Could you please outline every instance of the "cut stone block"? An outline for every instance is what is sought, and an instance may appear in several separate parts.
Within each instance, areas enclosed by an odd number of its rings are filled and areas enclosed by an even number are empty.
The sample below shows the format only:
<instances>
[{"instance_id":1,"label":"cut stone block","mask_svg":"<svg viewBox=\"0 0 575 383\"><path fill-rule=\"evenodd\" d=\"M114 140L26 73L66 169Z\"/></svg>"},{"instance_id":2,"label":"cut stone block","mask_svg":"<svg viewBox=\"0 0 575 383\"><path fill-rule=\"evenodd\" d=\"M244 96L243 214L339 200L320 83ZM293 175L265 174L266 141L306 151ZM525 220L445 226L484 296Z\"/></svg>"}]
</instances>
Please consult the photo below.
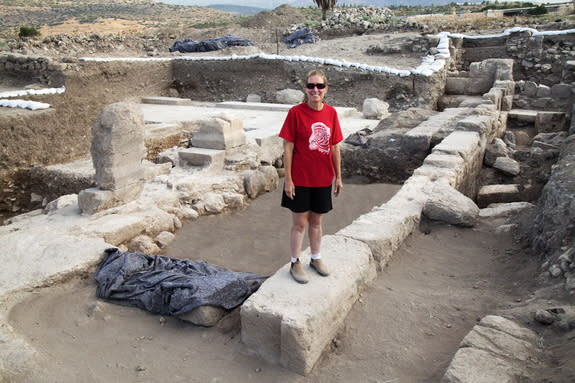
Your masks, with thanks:
<instances>
[{"instance_id":1,"label":"cut stone block","mask_svg":"<svg viewBox=\"0 0 575 383\"><path fill-rule=\"evenodd\" d=\"M232 148L246 144L246 134L243 128L243 124L242 120L236 119L229 117L217 117L201 121L199 131L192 136L192 146L200 148L223 150Z\"/></svg>"},{"instance_id":2,"label":"cut stone block","mask_svg":"<svg viewBox=\"0 0 575 383\"><path fill-rule=\"evenodd\" d=\"M545 112L541 111L537 113L535 121L535 126L537 133L559 132L568 130L567 119L565 113L559 112Z\"/></svg>"},{"instance_id":3,"label":"cut stone block","mask_svg":"<svg viewBox=\"0 0 575 383\"><path fill-rule=\"evenodd\" d=\"M518 375L520 375L521 370L511 365L505 360L485 351L480 350L473 348L460 348L455 355L440 383L459 383L463 382L484 383L515 383Z\"/></svg>"},{"instance_id":4,"label":"cut stone block","mask_svg":"<svg viewBox=\"0 0 575 383\"><path fill-rule=\"evenodd\" d=\"M139 197L144 187L144 183L138 183L113 190L104 190L97 188L89 188L81 191L78 196L78 204L83 214L91 214L133 201Z\"/></svg>"},{"instance_id":5,"label":"cut stone block","mask_svg":"<svg viewBox=\"0 0 575 383\"><path fill-rule=\"evenodd\" d=\"M513 109L509 111L508 118L513 119L517 119L518 121L525 122L535 122L538 112L534 110Z\"/></svg>"},{"instance_id":6,"label":"cut stone block","mask_svg":"<svg viewBox=\"0 0 575 383\"><path fill-rule=\"evenodd\" d=\"M295 282L288 271L291 265L287 264L264 282L261 287L244 302L241 309L241 337L249 352L258 356L274 364L279 364L297 373L304 375L310 373L317 361L340 329L344 320L366 284L376 277L376 272L370 249L366 244L352 239L339 236L323 236L322 241L322 252L328 255L324 259L330 270L331 274L327 277L320 276L308 267L309 259L309 248L305 251L302 259L311 281L305 285Z\"/></svg>"},{"instance_id":7,"label":"cut stone block","mask_svg":"<svg viewBox=\"0 0 575 383\"><path fill-rule=\"evenodd\" d=\"M425 190L431 183L427 177L420 177L412 176L394 197L385 204L355 219L352 223L335 234L359 240L368 244L375 260L378 270L382 270L387 265L393 254L403 242L418 226L423 208L427 195Z\"/></svg>"},{"instance_id":8,"label":"cut stone block","mask_svg":"<svg viewBox=\"0 0 575 383\"><path fill-rule=\"evenodd\" d=\"M465 95L468 88L469 78L461 77L447 77L446 79L445 90L446 94L455 95Z\"/></svg>"},{"instance_id":9,"label":"cut stone block","mask_svg":"<svg viewBox=\"0 0 575 383\"><path fill-rule=\"evenodd\" d=\"M195 166L208 167L211 169L223 169L225 158L225 150L218 150L199 148L188 148L179 151L178 153L180 162L180 166L184 167L187 166Z\"/></svg>"},{"instance_id":10,"label":"cut stone block","mask_svg":"<svg viewBox=\"0 0 575 383\"><path fill-rule=\"evenodd\" d=\"M143 114L138 105L122 102L105 106L94 127L90 150L95 170L95 177L99 188L105 190L113 190L123 188L142 181L143 175L142 159L146 157L146 149L144 145L145 128Z\"/></svg>"},{"instance_id":11,"label":"cut stone block","mask_svg":"<svg viewBox=\"0 0 575 383\"><path fill-rule=\"evenodd\" d=\"M142 103L147 104L151 104L172 105L191 105L192 103L191 99L180 98L174 97L143 97L141 101Z\"/></svg>"},{"instance_id":12,"label":"cut stone block","mask_svg":"<svg viewBox=\"0 0 575 383\"><path fill-rule=\"evenodd\" d=\"M481 208L486 207L493 203L502 203L515 202L520 200L520 192L518 184L503 184L499 185L488 185L481 187L478 193L477 198L477 205Z\"/></svg>"},{"instance_id":13,"label":"cut stone block","mask_svg":"<svg viewBox=\"0 0 575 383\"><path fill-rule=\"evenodd\" d=\"M494 161L493 167L505 175L512 176L517 176L520 172L520 164L516 161L510 158L506 157L499 157Z\"/></svg>"}]
</instances>

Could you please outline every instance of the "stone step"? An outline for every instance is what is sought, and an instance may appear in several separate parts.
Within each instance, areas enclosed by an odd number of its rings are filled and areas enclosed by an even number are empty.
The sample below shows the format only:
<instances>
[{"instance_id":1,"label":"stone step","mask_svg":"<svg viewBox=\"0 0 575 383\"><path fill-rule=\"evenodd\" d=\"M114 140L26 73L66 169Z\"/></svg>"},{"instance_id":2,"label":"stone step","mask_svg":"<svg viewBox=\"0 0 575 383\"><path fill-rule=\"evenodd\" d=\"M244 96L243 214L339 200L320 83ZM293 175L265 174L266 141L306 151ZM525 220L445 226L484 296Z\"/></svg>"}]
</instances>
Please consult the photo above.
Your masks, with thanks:
<instances>
[{"instance_id":1,"label":"stone step","mask_svg":"<svg viewBox=\"0 0 575 383\"><path fill-rule=\"evenodd\" d=\"M535 122L537 115L538 111L534 110L516 109L511 109L508 114L508 118L511 119L517 119L518 121L527 122Z\"/></svg>"},{"instance_id":2,"label":"stone step","mask_svg":"<svg viewBox=\"0 0 575 383\"><path fill-rule=\"evenodd\" d=\"M481 208L487 207L489 205L495 203L504 203L515 202L520 201L520 188L518 184L500 184L496 185L486 185L480 188L477 197L477 205Z\"/></svg>"},{"instance_id":3,"label":"stone step","mask_svg":"<svg viewBox=\"0 0 575 383\"><path fill-rule=\"evenodd\" d=\"M213 170L220 170L224 168L225 150L208 149L204 148L192 147L190 148L183 149L178 152L180 162L180 166L185 167L190 166L207 167Z\"/></svg>"},{"instance_id":4,"label":"stone step","mask_svg":"<svg viewBox=\"0 0 575 383\"><path fill-rule=\"evenodd\" d=\"M192 105L192 100L190 99L171 97L160 97L150 96L148 97L142 97L141 103L146 104L150 104L171 105Z\"/></svg>"},{"instance_id":5,"label":"stone step","mask_svg":"<svg viewBox=\"0 0 575 383\"><path fill-rule=\"evenodd\" d=\"M334 235L322 237L322 253L329 254L324 259L331 273L328 277L322 277L309 268L309 248L304 252L301 258L310 278L309 284L297 284L290 275L288 263L263 283L259 290L244 302L241 309L241 338L249 352L260 357L273 364L279 364L299 374L306 375L311 371L325 349L332 341L341 327L344 320L366 285L376 277L376 268L368 245L352 239Z\"/></svg>"}]
</instances>

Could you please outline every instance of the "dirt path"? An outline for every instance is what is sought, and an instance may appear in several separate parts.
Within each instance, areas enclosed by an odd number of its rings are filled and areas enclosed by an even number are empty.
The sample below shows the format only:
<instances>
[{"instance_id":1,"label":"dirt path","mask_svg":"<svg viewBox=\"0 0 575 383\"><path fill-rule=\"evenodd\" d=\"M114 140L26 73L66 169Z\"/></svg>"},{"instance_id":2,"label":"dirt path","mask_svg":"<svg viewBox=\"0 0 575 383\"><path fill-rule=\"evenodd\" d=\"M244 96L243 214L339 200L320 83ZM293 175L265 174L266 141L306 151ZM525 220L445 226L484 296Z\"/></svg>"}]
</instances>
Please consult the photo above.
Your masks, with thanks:
<instances>
[{"instance_id":1,"label":"dirt path","mask_svg":"<svg viewBox=\"0 0 575 383\"><path fill-rule=\"evenodd\" d=\"M391 262L353 308L331 350L308 377L303 377L279 367L268 365L244 353L239 334L239 312L235 311L213 328L199 328L176 319L152 315L138 309L119 306L97 300L92 275L55 287L37 290L11 311L9 321L40 352L42 369L36 378L22 378L19 382L240 382L438 382L463 337L482 316L518 305L532 288L535 265L511 239L508 234L494 234L486 228L464 229L425 223L424 229L411 235ZM288 261L287 234L289 230L289 213L278 207L279 189L255 200L250 208L236 215L201 219L184 227L168 252L169 256L200 258L235 269L269 274ZM335 210L326 217L324 234L329 234L350 223L353 218L390 198L398 187L387 185L346 185L344 193L336 202Z\"/></svg>"}]
</instances>

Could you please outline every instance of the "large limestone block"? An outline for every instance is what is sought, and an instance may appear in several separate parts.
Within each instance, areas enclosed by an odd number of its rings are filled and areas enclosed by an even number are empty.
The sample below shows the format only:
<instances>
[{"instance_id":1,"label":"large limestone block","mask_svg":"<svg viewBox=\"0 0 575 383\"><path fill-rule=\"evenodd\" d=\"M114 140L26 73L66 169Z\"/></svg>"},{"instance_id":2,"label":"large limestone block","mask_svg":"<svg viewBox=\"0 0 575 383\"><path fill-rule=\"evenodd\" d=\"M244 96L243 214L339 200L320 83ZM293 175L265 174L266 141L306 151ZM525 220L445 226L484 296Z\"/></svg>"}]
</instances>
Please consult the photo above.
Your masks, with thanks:
<instances>
[{"instance_id":1,"label":"large limestone block","mask_svg":"<svg viewBox=\"0 0 575 383\"><path fill-rule=\"evenodd\" d=\"M489 352L504 359L515 359L524 362L528 360L534 353L534 345L526 340L519 339L500 330L482 326L477 324L464 338L459 347L471 347Z\"/></svg>"},{"instance_id":2,"label":"large limestone block","mask_svg":"<svg viewBox=\"0 0 575 383\"><path fill-rule=\"evenodd\" d=\"M283 152L283 139L277 135L268 136L255 138L256 143L261 147L260 156L260 162L263 164L274 165L277 160L282 158Z\"/></svg>"},{"instance_id":3,"label":"large limestone block","mask_svg":"<svg viewBox=\"0 0 575 383\"><path fill-rule=\"evenodd\" d=\"M520 174L520 164L512 158L504 157L499 157L494 161L493 167L505 175L510 176L516 176Z\"/></svg>"},{"instance_id":4,"label":"large limestone block","mask_svg":"<svg viewBox=\"0 0 575 383\"><path fill-rule=\"evenodd\" d=\"M538 337L536 333L531 330L526 328L519 325L515 322L497 315L487 315L481 319L479 324L482 326L492 328L501 331L514 337L531 343L532 345L536 344Z\"/></svg>"},{"instance_id":5,"label":"large limestone block","mask_svg":"<svg viewBox=\"0 0 575 383\"><path fill-rule=\"evenodd\" d=\"M553 112L539 111L536 116L535 123L536 132L541 133L567 131L568 129L567 119L565 113L559 112Z\"/></svg>"},{"instance_id":6,"label":"large limestone block","mask_svg":"<svg viewBox=\"0 0 575 383\"><path fill-rule=\"evenodd\" d=\"M510 203L494 204L489 207L481 209L479 215L479 219L493 226L508 224L516 221L517 215L526 212L534 211L536 206L528 202L512 202Z\"/></svg>"},{"instance_id":7,"label":"large limestone block","mask_svg":"<svg viewBox=\"0 0 575 383\"><path fill-rule=\"evenodd\" d=\"M433 151L448 154L458 155L467 161L474 158L479 154L482 156L485 143L481 139L479 133L466 131L455 131L445 138L441 143L434 147Z\"/></svg>"},{"instance_id":8,"label":"large limestone block","mask_svg":"<svg viewBox=\"0 0 575 383\"><path fill-rule=\"evenodd\" d=\"M489 91L496 81L513 81L513 65L514 61L511 59L488 59L483 61L470 63L469 74L470 80L468 85L467 94L483 94Z\"/></svg>"},{"instance_id":9,"label":"large limestone block","mask_svg":"<svg viewBox=\"0 0 575 383\"><path fill-rule=\"evenodd\" d=\"M385 267L394 253L408 236L418 227L427 191L430 183L428 177L411 177L394 196L385 204L355 219L351 224L340 230L335 234L365 242L370 248L379 270Z\"/></svg>"},{"instance_id":10,"label":"large limestone block","mask_svg":"<svg viewBox=\"0 0 575 383\"><path fill-rule=\"evenodd\" d=\"M462 157L458 155L441 153L436 151L427 156L424 161L424 165L436 167L440 168L455 169L460 169L464 167L464 161Z\"/></svg>"},{"instance_id":11,"label":"large limestone block","mask_svg":"<svg viewBox=\"0 0 575 383\"><path fill-rule=\"evenodd\" d=\"M363 116L368 119L381 119L385 117L389 114L388 110L389 108L389 104L379 99L375 98L368 98L364 100L362 107Z\"/></svg>"},{"instance_id":12,"label":"large limestone block","mask_svg":"<svg viewBox=\"0 0 575 383\"><path fill-rule=\"evenodd\" d=\"M105 190L115 190L141 182L144 177L144 170L141 162L146 156L146 149L144 143L145 133L144 116L138 105L121 102L105 107L98 119L93 129L93 135L90 149L94 166L96 172L95 176L99 188Z\"/></svg>"},{"instance_id":13,"label":"large limestone block","mask_svg":"<svg viewBox=\"0 0 575 383\"><path fill-rule=\"evenodd\" d=\"M446 79L445 90L446 94L455 95L463 95L468 94L467 91L469 88L469 83L470 79L466 77L447 77Z\"/></svg>"},{"instance_id":14,"label":"large limestone block","mask_svg":"<svg viewBox=\"0 0 575 383\"><path fill-rule=\"evenodd\" d=\"M196 147L186 148L178 151L179 165L182 167L193 166L197 166L212 170L221 170L224 168L225 156L225 150L219 150Z\"/></svg>"},{"instance_id":15,"label":"large limestone block","mask_svg":"<svg viewBox=\"0 0 575 383\"><path fill-rule=\"evenodd\" d=\"M500 316L490 315L483 318L465 337L460 344L460 348L455 355L441 381L442 383L461 382L477 383L530 381L526 364L533 360L537 360L538 352L536 345L537 336L534 332Z\"/></svg>"},{"instance_id":16,"label":"large limestone block","mask_svg":"<svg viewBox=\"0 0 575 383\"><path fill-rule=\"evenodd\" d=\"M295 105L304 101L305 95L301 90L289 89L284 89L276 92L276 101L281 104Z\"/></svg>"},{"instance_id":17,"label":"large limestone block","mask_svg":"<svg viewBox=\"0 0 575 383\"><path fill-rule=\"evenodd\" d=\"M499 184L495 185L486 185L481 187L478 193L477 198L477 205L481 208L485 207L493 203L504 203L515 202L520 200L520 192L518 184Z\"/></svg>"},{"instance_id":18,"label":"large limestone block","mask_svg":"<svg viewBox=\"0 0 575 383\"><path fill-rule=\"evenodd\" d=\"M59 223L65 220L62 216L41 214L31 219L2 227L6 229L2 234L2 241L0 241L0 259L2 266L0 270L0 296L6 295L10 291L43 284L57 275L67 273L73 270L85 270L97 264L101 259L104 250L111 246L110 243L91 233L82 233L75 229L71 229ZM72 220L79 217L66 218Z\"/></svg>"},{"instance_id":19,"label":"large limestone block","mask_svg":"<svg viewBox=\"0 0 575 383\"><path fill-rule=\"evenodd\" d=\"M376 272L369 247L364 243L336 235L322 237L322 251L325 261L329 266L331 275L323 278L309 269L310 280L308 284L297 284L289 274L289 263L264 282L261 287L244 302L241 309L241 339L250 352L274 364L279 364L302 375L309 374L342 325L344 320L366 284L375 278ZM302 257L305 264L309 264L309 248Z\"/></svg>"},{"instance_id":20,"label":"large limestone block","mask_svg":"<svg viewBox=\"0 0 575 383\"><path fill-rule=\"evenodd\" d=\"M175 226L174 215L166 212L154 206L149 206L140 211L136 211L129 213L105 215L89 221L88 223L74 228L80 233L90 233L102 238L108 243L117 246L143 233L154 236L164 231L175 232Z\"/></svg>"},{"instance_id":21,"label":"large limestone block","mask_svg":"<svg viewBox=\"0 0 575 383\"><path fill-rule=\"evenodd\" d=\"M456 130L475 132L482 134L489 134L493 126L494 121L492 116L484 115L473 115L459 121L456 126Z\"/></svg>"},{"instance_id":22,"label":"large limestone block","mask_svg":"<svg viewBox=\"0 0 575 383\"><path fill-rule=\"evenodd\" d=\"M201 121L199 130L192 136L192 146L200 148L223 150L240 146L246 144L246 134L243 128L243 121L232 116L223 115L218 117L207 119Z\"/></svg>"},{"instance_id":23,"label":"large limestone block","mask_svg":"<svg viewBox=\"0 0 575 383\"><path fill-rule=\"evenodd\" d=\"M430 219L444 222L449 224L470 227L474 226L479 215L480 210L472 200L447 184L437 182L423 208L423 213Z\"/></svg>"},{"instance_id":24,"label":"large limestone block","mask_svg":"<svg viewBox=\"0 0 575 383\"><path fill-rule=\"evenodd\" d=\"M491 103L496 106L496 107L499 111L501 108L504 96L504 92L502 89L493 87L488 92L483 95L483 98Z\"/></svg>"},{"instance_id":25,"label":"large limestone block","mask_svg":"<svg viewBox=\"0 0 575 383\"><path fill-rule=\"evenodd\" d=\"M521 370L511 365L505 360L485 351L472 348L460 348L456 353L440 383L517 383L517 376L521 374Z\"/></svg>"},{"instance_id":26,"label":"large limestone block","mask_svg":"<svg viewBox=\"0 0 575 383\"><path fill-rule=\"evenodd\" d=\"M495 138L491 144L487 145L485 152L484 159L484 164L488 166L492 166L495 162L498 157L507 157L509 154L509 150L507 146L503 140L499 138Z\"/></svg>"},{"instance_id":27,"label":"large limestone block","mask_svg":"<svg viewBox=\"0 0 575 383\"><path fill-rule=\"evenodd\" d=\"M91 215L103 210L115 207L137 199L144 188L144 183L135 183L133 184L111 190L104 190L97 188L91 188L82 190L78 196L78 204L82 213Z\"/></svg>"},{"instance_id":28,"label":"large limestone block","mask_svg":"<svg viewBox=\"0 0 575 383\"><path fill-rule=\"evenodd\" d=\"M276 189L279 183L279 177L276 169L272 166L265 166L257 170L249 170L242 173L244 177L244 185L246 194L253 199L257 197L257 196Z\"/></svg>"}]
</instances>

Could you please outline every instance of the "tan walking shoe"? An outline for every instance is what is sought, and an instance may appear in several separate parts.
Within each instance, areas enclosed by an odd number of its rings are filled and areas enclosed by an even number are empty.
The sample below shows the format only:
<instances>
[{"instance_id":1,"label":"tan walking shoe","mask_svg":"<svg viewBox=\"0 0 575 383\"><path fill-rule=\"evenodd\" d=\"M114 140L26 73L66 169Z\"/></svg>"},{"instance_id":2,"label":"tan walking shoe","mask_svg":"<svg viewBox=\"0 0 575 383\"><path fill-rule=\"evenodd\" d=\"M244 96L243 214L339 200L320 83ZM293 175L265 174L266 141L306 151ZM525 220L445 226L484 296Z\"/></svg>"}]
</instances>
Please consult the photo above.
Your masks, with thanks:
<instances>
[{"instance_id":1,"label":"tan walking shoe","mask_svg":"<svg viewBox=\"0 0 575 383\"><path fill-rule=\"evenodd\" d=\"M290 273L296 282L303 284L308 283L309 279L307 275L307 274L303 268L299 259L298 260L296 263L292 262L290 268Z\"/></svg>"},{"instance_id":2,"label":"tan walking shoe","mask_svg":"<svg viewBox=\"0 0 575 383\"><path fill-rule=\"evenodd\" d=\"M310 262L310 267L316 270L318 274L322 276L326 276L330 275L329 271L325 263L323 263L322 259L312 259Z\"/></svg>"}]
</instances>

